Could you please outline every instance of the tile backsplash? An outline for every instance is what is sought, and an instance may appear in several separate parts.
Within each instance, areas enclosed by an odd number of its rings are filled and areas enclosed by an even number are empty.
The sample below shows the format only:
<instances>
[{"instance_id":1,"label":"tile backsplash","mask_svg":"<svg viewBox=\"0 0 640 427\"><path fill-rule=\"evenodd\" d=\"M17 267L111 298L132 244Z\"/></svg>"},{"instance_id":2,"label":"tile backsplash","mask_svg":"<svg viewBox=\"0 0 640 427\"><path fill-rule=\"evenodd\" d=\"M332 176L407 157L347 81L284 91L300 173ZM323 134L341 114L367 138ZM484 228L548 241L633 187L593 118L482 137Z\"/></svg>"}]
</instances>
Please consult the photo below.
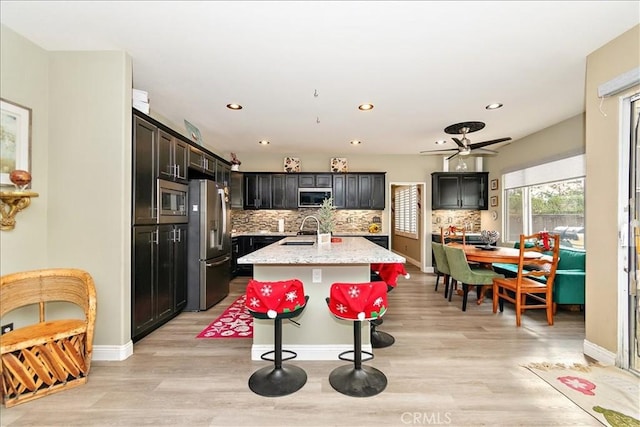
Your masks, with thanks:
<instances>
[{"instance_id":1,"label":"tile backsplash","mask_svg":"<svg viewBox=\"0 0 640 427\"><path fill-rule=\"evenodd\" d=\"M440 234L440 227L445 227L453 225L465 227L468 232L481 232L481 212L478 210L434 210L432 213L432 225L431 223L432 233Z\"/></svg>"},{"instance_id":2,"label":"tile backsplash","mask_svg":"<svg viewBox=\"0 0 640 427\"><path fill-rule=\"evenodd\" d=\"M233 209L231 214L232 218L232 229L236 232L257 232L262 230L272 232L278 231L278 219L284 219L284 232L289 233L294 233L298 231L303 219L308 215L317 215L319 209L277 210L237 210ZM345 232L368 232L368 226L373 222L373 217L378 217L382 218L383 211L371 210L335 210L335 229L334 233ZM305 228L313 229L316 225L314 221L307 221ZM390 230L384 230L384 221L381 225L383 228L382 233L388 233Z\"/></svg>"}]
</instances>

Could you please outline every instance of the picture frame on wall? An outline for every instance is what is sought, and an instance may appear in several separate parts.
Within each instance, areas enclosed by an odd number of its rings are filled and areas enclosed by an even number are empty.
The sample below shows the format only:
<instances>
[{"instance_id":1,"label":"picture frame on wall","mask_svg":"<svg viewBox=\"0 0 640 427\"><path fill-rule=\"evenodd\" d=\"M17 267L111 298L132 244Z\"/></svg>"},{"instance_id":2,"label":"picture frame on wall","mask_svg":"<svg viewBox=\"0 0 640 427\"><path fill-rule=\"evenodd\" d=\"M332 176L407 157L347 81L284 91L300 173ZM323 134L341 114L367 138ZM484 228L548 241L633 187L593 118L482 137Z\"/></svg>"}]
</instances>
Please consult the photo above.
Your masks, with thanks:
<instances>
[{"instance_id":1,"label":"picture frame on wall","mask_svg":"<svg viewBox=\"0 0 640 427\"><path fill-rule=\"evenodd\" d=\"M499 188L499 186L498 179L494 179L490 181L490 189L493 190L498 190Z\"/></svg>"},{"instance_id":2,"label":"picture frame on wall","mask_svg":"<svg viewBox=\"0 0 640 427\"><path fill-rule=\"evenodd\" d=\"M494 207L498 206L498 196L494 196L490 197L490 206Z\"/></svg>"},{"instance_id":3,"label":"picture frame on wall","mask_svg":"<svg viewBox=\"0 0 640 427\"><path fill-rule=\"evenodd\" d=\"M32 109L10 101L0 98L0 185L13 185L9 178L10 173L15 170L23 170L31 173L31 135Z\"/></svg>"}]
</instances>

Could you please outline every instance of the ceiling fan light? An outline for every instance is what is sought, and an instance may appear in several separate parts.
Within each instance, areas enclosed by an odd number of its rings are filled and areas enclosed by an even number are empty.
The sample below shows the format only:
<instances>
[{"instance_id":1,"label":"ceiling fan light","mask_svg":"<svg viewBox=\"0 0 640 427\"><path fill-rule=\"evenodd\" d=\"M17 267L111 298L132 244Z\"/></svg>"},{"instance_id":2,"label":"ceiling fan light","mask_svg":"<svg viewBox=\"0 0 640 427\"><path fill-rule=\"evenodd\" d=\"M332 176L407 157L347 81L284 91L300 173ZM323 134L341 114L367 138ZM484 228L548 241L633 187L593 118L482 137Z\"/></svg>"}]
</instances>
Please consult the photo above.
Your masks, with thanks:
<instances>
[{"instance_id":1,"label":"ceiling fan light","mask_svg":"<svg viewBox=\"0 0 640 427\"><path fill-rule=\"evenodd\" d=\"M465 148L467 149L462 149L459 151L459 155L463 156L467 156L471 153L471 149L469 148Z\"/></svg>"}]
</instances>

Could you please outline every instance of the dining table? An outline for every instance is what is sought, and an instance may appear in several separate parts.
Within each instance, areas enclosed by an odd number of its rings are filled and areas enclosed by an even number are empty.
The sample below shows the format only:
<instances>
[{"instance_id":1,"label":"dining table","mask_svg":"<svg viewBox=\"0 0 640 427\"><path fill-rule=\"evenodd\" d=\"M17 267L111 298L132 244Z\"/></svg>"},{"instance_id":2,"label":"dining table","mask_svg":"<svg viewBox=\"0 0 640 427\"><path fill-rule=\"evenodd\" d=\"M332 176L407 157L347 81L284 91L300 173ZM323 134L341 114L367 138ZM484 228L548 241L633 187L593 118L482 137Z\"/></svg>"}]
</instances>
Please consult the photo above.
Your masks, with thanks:
<instances>
[{"instance_id":1,"label":"dining table","mask_svg":"<svg viewBox=\"0 0 640 427\"><path fill-rule=\"evenodd\" d=\"M496 246L482 245L478 245L455 243L448 243L449 246L461 248L464 250L467 261L480 264L482 267L492 269L492 263L518 264L521 251L517 248L512 248ZM524 259L535 259L540 258L544 254L534 251L524 251ZM478 305L482 304L488 286L481 286L477 302Z\"/></svg>"}]
</instances>

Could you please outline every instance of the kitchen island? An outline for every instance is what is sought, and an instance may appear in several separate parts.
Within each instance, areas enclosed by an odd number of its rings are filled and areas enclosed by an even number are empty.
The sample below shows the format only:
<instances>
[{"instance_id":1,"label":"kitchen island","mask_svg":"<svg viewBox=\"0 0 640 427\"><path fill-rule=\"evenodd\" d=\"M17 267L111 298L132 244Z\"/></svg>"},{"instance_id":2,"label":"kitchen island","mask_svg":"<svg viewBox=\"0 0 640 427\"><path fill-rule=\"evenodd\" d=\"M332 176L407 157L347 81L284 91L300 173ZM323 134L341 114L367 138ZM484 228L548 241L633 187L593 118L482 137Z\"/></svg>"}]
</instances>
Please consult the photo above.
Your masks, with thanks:
<instances>
[{"instance_id":1,"label":"kitchen island","mask_svg":"<svg viewBox=\"0 0 640 427\"><path fill-rule=\"evenodd\" d=\"M353 348L353 322L336 319L329 311L326 302L331 284L338 282L361 283L370 281L370 263L405 263L405 258L393 253L362 237L341 237L341 242L318 244L315 236L291 236L237 259L238 264L254 264L254 279L261 281L276 281L292 279L299 279L304 283L305 294L309 296L308 304L300 316L294 319L299 325L287 321L283 322L283 349L295 351L299 360L336 360L339 353ZM273 320L254 319L254 330L251 354L252 360L259 360L262 353L273 349ZM363 350L371 351L369 323L363 321L362 340Z\"/></svg>"}]
</instances>

